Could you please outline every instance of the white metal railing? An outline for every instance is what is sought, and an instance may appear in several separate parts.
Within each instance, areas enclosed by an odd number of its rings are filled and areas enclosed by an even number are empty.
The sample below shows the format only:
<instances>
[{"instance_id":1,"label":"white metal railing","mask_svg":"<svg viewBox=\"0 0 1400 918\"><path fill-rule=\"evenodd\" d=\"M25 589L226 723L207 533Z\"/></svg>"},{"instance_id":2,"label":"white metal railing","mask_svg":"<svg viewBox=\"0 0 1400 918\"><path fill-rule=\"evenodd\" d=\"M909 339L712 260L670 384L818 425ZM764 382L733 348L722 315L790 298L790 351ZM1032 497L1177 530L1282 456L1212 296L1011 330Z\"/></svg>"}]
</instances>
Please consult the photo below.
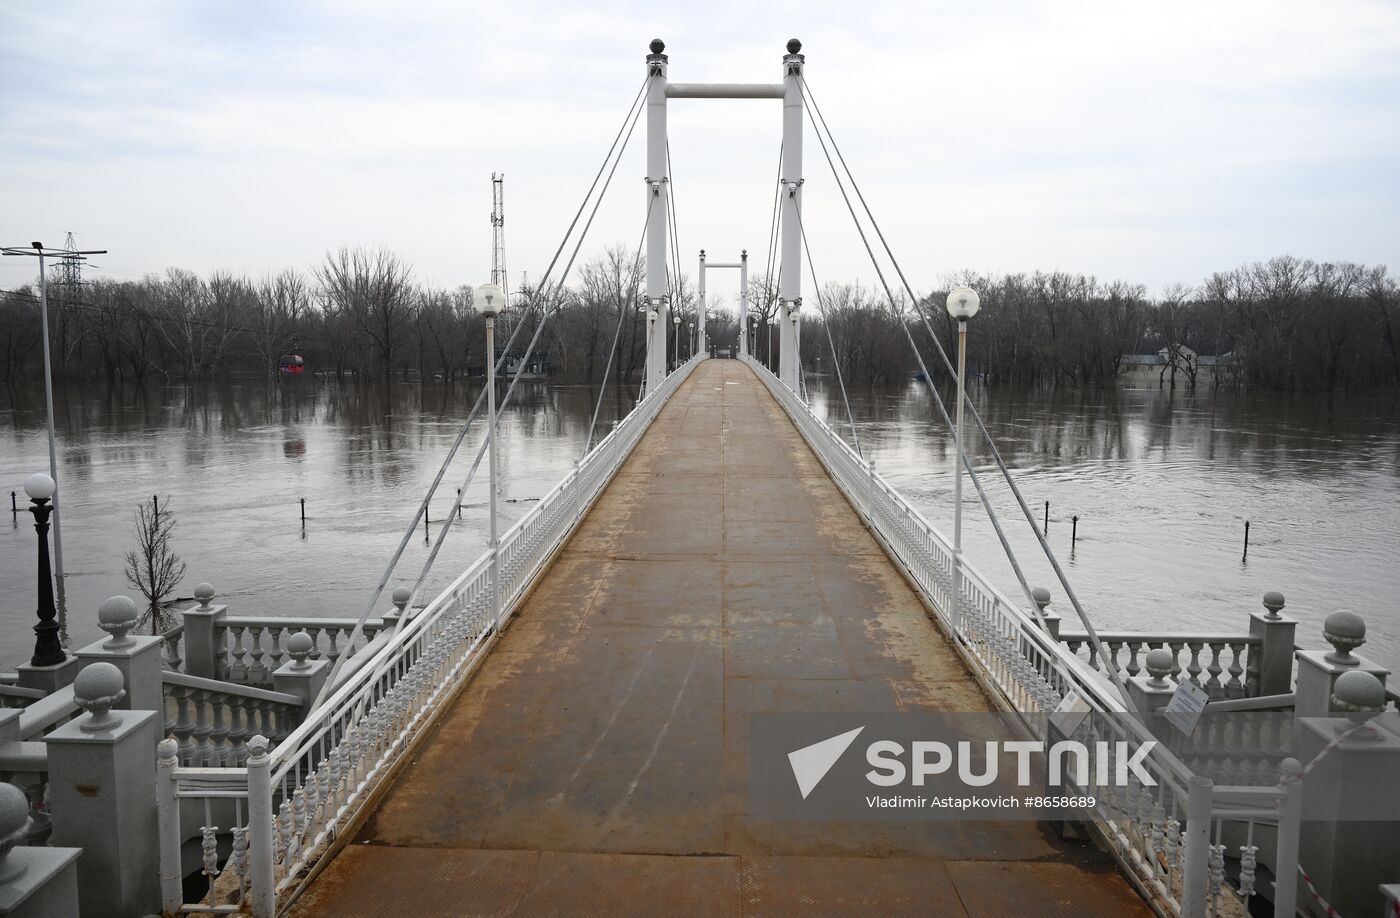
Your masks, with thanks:
<instances>
[{"instance_id":1,"label":"white metal railing","mask_svg":"<svg viewBox=\"0 0 1400 918\"><path fill-rule=\"evenodd\" d=\"M246 910L257 916L270 916L283 906L388 774L439 706L466 678L493 643L501 627L629 455L658 412L703 356L696 356L668 376L544 498L502 536L497 551L485 553L365 662L289 735L267 753L265 737L250 739L245 767L196 768L179 765L179 744L168 739L161 745L161 793L162 904L170 915ZM184 902L179 848L192 833L191 820L202 836L205 870L211 889L202 902ZM218 859L218 821L227 823L232 841L224 861ZM499 609L492 609L492 578L499 576Z\"/></svg>"},{"instance_id":2,"label":"white metal railing","mask_svg":"<svg viewBox=\"0 0 1400 918\"><path fill-rule=\"evenodd\" d=\"M1090 741L1126 742L1130 753L1155 737L1125 706L1109 682L1076 653L1046 632L1032 615L997 589L975 566L964 559L960 565L961 603L954 604L954 556L951 544L794 392L752 357L742 357L777 400L833 480L893 560L901 566L984 683L1006 709L1017 714L1023 730L1041 740L1049 738L1049 715L1071 690L1102 716L1090 718ZM1296 786L1285 783L1272 787L1224 787L1194 773L1161 745L1156 745L1142 765L1157 784L1096 788L1093 825L1138 887L1166 913L1196 918L1219 912L1222 903L1224 836L1245 832L1244 848L1253 847L1241 872L1241 891L1245 900L1254 894L1255 863L1269 863L1280 876L1291 877L1296 869L1298 822ZM1294 885L1286 882L1275 895L1275 914L1293 916ZM1286 831L1279 831L1280 812L1288 816ZM1273 840L1267 853L1258 842Z\"/></svg>"}]
</instances>

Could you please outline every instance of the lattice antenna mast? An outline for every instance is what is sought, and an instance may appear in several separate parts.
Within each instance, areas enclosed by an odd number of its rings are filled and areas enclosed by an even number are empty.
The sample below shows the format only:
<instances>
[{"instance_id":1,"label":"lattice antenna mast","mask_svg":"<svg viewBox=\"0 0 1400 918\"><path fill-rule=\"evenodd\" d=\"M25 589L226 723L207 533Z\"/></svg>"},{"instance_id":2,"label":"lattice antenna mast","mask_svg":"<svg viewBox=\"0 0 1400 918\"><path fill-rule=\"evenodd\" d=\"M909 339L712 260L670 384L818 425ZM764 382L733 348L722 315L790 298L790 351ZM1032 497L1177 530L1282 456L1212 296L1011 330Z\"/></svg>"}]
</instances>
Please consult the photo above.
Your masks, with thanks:
<instances>
[{"instance_id":1,"label":"lattice antenna mast","mask_svg":"<svg viewBox=\"0 0 1400 918\"><path fill-rule=\"evenodd\" d=\"M493 237L491 283L498 285L504 290L509 303L508 273L505 254L503 188L504 174L492 173L493 203L491 217L491 224L493 228Z\"/></svg>"}]
</instances>

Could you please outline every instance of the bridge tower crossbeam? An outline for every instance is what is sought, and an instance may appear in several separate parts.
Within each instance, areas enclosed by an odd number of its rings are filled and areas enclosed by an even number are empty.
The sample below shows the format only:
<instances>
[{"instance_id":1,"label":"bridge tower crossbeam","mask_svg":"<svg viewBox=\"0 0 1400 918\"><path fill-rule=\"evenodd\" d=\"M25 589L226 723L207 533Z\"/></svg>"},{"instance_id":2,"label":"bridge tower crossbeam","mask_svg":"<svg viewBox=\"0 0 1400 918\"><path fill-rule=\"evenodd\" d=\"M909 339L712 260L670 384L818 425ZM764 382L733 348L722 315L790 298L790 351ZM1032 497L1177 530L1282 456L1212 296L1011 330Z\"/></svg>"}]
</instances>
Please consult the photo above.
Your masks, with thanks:
<instances>
[{"instance_id":1,"label":"bridge tower crossbeam","mask_svg":"<svg viewBox=\"0 0 1400 918\"><path fill-rule=\"evenodd\" d=\"M667 298L667 231L670 207L667 137L668 98L720 99L782 99L783 105L782 207L780 341L780 380L794 392L798 388L799 364L797 315L801 304L801 231L799 219L802 182L802 143L803 121L802 72L805 59L798 39L789 40L783 62L783 82L779 84L667 83L668 58L663 41L654 39L647 57L647 153L646 200L648 208L646 284L648 301L658 316L648 337L646 392L657 391L666 373L666 358L672 324L670 316L672 305ZM744 293L741 299L740 348L746 352L747 256L742 259ZM703 317L703 278L706 265L701 254L701 313Z\"/></svg>"}]
</instances>

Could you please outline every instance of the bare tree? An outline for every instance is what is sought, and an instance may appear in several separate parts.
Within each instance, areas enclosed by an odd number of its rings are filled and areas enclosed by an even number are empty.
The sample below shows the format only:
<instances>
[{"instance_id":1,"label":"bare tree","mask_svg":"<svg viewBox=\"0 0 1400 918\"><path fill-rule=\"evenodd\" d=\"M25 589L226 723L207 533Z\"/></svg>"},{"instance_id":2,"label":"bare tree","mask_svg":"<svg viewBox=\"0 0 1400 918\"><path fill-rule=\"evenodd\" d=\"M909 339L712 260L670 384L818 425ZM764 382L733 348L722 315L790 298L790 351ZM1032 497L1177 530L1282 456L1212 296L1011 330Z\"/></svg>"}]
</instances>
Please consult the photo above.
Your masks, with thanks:
<instances>
[{"instance_id":1,"label":"bare tree","mask_svg":"<svg viewBox=\"0 0 1400 918\"><path fill-rule=\"evenodd\" d=\"M169 506L169 496L165 500L165 508L161 509L159 499L154 497L151 502L137 505L134 528L138 547L125 555L125 575L129 583L143 594L148 606L137 621L138 630L149 623L153 635L162 634L175 625L175 617L164 608L185 573L187 567L172 547L172 536L177 522Z\"/></svg>"}]
</instances>

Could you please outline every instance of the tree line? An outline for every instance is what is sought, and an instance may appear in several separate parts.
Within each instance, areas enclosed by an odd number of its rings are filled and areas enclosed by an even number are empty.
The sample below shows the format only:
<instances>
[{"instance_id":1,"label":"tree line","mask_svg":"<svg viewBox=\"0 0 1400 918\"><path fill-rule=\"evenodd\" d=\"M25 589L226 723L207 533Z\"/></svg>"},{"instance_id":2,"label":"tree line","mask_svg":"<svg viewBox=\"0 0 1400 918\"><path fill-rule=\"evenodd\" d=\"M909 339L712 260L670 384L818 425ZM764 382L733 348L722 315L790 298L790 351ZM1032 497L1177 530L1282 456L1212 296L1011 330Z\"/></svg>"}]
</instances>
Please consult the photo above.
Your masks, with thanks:
<instances>
[{"instance_id":1,"label":"tree line","mask_svg":"<svg viewBox=\"0 0 1400 918\"><path fill-rule=\"evenodd\" d=\"M854 284L831 284L804 298L801 342L804 366L819 372L839 368L852 383L885 384L908 378L919 366L910 347L911 336L937 378L929 332L952 354L957 329L942 306L948 289L962 282L978 290L983 304L969 339L969 371L989 383L1106 385L1118 378L1124 355L1188 348L1201 355L1231 355L1227 372L1211 376L1213 383L1299 390L1400 384L1400 288L1385 268L1280 257L1212 275L1195 287L1178 284L1151 298L1142 285L1061 271L989 275L963 272L917 300ZM484 321L473 311L471 288L436 289L415 282L411 266L387 249L340 248L308 272L289 270L257 279L217 271L204 278L179 268L133 281L93 280L78 287L50 286L50 339L56 376L112 380L197 379L243 373L274 375L284 357L299 354L313 373L374 379L409 378L453 380L484 371ZM644 365L647 315L643 260L623 246L613 246L580 267L570 285L513 290L512 307L498 322L498 349L519 329L512 352L519 356L548 311L535 353L546 356L552 378L571 383L597 383L613 355L611 380L636 381ZM8 382L37 378L41 367L38 291L30 285L0 293L0 370ZM775 278L751 278L749 341L759 359L766 358L778 302ZM676 356L689 356L697 295L683 276L670 293L683 318ZM706 323L712 344L733 347L739 331L733 311L719 310Z\"/></svg>"},{"instance_id":2,"label":"tree line","mask_svg":"<svg viewBox=\"0 0 1400 918\"><path fill-rule=\"evenodd\" d=\"M1164 349L1170 365L1180 365L1185 348L1199 355L1224 356L1220 372L1209 375L1210 384L1290 390L1368 387L1400 384L1400 285L1384 266L1318 262L1286 256L1215 273L1196 287L1173 283L1158 297L1149 297L1143 285L1060 271L1001 275L959 274L913 304L904 297L854 285L828 285L815 311L812 296L803 303L803 365L829 366L834 345L835 361L851 381L883 384L917 369L905 329L911 331L931 372L940 379L929 338L931 330L951 357L956 346L956 324L947 314L943 303L951 286L965 284L979 291L982 308L972 321L968 347L968 372L990 383L1105 385L1117 380L1126 354L1155 354ZM1208 377L1182 372L1176 385L1192 386Z\"/></svg>"}]
</instances>

